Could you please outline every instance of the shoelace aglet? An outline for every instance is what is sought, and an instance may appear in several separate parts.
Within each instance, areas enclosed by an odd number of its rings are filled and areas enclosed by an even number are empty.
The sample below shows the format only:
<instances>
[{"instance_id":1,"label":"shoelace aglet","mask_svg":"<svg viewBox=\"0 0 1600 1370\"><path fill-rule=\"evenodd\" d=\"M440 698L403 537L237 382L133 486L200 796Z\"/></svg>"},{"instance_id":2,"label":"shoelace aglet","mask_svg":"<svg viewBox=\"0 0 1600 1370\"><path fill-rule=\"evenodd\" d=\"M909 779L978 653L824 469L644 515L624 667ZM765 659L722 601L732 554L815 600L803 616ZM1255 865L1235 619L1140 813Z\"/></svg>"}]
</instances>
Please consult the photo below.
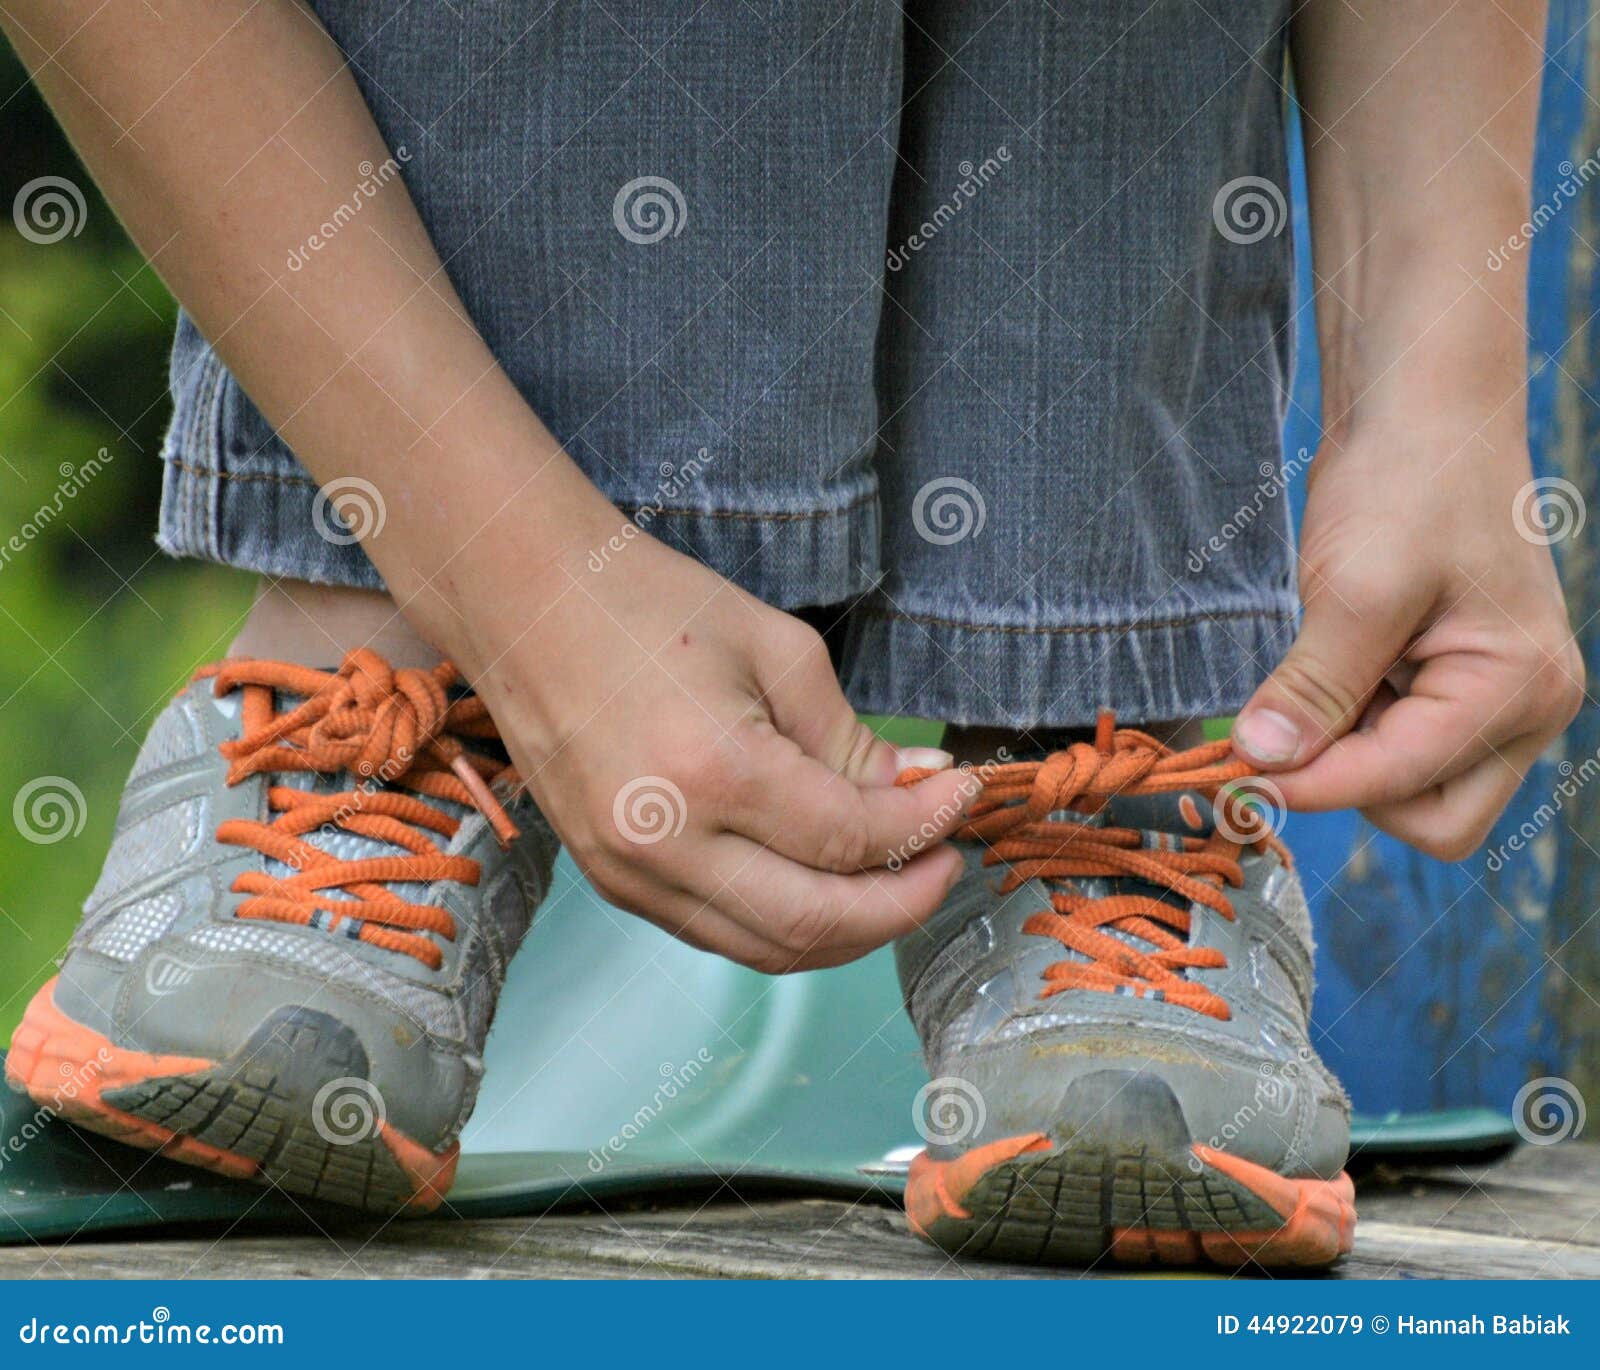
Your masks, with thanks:
<instances>
[{"instance_id":1,"label":"shoelace aglet","mask_svg":"<svg viewBox=\"0 0 1600 1370\"><path fill-rule=\"evenodd\" d=\"M1103 755L1110 755L1114 752L1115 712L1108 708L1101 708L1097 714L1094 745L1097 751Z\"/></svg>"},{"instance_id":2,"label":"shoelace aglet","mask_svg":"<svg viewBox=\"0 0 1600 1370\"><path fill-rule=\"evenodd\" d=\"M451 768L471 795L475 805L489 822L503 850L507 848L520 836L520 831L509 817L505 809L478 772L468 760L464 752L458 752L451 761Z\"/></svg>"}]
</instances>

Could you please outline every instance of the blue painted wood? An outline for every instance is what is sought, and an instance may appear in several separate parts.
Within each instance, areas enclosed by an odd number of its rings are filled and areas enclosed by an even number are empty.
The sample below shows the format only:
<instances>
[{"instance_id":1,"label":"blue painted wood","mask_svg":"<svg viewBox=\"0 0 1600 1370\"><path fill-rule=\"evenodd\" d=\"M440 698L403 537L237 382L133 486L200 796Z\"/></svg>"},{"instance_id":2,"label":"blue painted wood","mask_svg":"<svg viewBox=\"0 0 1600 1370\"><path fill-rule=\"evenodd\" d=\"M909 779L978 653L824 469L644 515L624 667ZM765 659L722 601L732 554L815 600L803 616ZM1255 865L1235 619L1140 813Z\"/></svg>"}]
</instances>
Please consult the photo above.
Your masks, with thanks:
<instances>
[{"instance_id":1,"label":"blue painted wood","mask_svg":"<svg viewBox=\"0 0 1600 1370\"><path fill-rule=\"evenodd\" d=\"M1600 834L1581 831L1583 809L1599 807L1600 793L1559 799L1576 781L1575 761L1600 755L1600 710L1588 708L1560 751L1540 761L1480 854L1453 866L1426 859L1351 814L1292 816L1286 830L1306 879L1321 951L1314 1026L1319 1048L1350 1089L1358 1110L1369 1115L1483 1105L1509 1113L1518 1088L1533 1076L1575 1073L1580 1055L1595 1060L1593 1027L1580 1000L1600 994L1591 953L1600 920L1581 926L1600 901ZM1573 390L1600 394L1594 352L1584 345L1585 330L1600 340L1591 316L1599 304L1589 243L1595 243L1599 180L1555 214L1533 239L1530 427L1536 471L1574 479L1600 515L1595 473L1597 410ZM1553 0L1533 203L1551 201L1586 156L1573 149L1598 142L1583 86L1596 61L1586 50L1590 0ZM1293 161L1301 308L1301 355L1284 439L1287 453L1317 449L1320 380L1311 315L1303 156L1296 146ZM1583 538L1558 548L1572 593L1575 623L1600 608ZM1593 673L1600 639L1591 629L1585 642ZM1302 476L1291 491L1298 520L1304 497ZM1577 945L1591 950L1587 969Z\"/></svg>"}]
</instances>

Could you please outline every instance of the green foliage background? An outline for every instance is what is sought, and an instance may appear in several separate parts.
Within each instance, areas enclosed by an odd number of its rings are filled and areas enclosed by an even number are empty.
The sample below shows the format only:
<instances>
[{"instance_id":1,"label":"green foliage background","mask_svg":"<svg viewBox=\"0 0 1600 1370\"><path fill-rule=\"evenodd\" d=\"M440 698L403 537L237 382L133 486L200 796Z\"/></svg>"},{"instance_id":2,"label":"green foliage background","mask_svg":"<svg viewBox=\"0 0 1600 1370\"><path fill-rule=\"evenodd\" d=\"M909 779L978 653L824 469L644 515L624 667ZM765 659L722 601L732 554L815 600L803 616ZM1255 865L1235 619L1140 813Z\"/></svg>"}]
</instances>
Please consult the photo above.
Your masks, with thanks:
<instances>
[{"instance_id":1,"label":"green foliage background","mask_svg":"<svg viewBox=\"0 0 1600 1370\"><path fill-rule=\"evenodd\" d=\"M48 978L95 878L114 822L119 790L152 718L197 665L222 653L249 602L250 578L223 568L171 561L153 545L160 486L159 448L167 419L166 364L174 304L99 197L8 48L0 41L0 1039L8 1038L32 990ZM65 177L81 189L89 209L78 233L53 243L34 243L17 231L13 208L20 188L41 175ZM14 818L16 796L31 780L60 776L83 793L82 829L47 844L26 839ZM72 496L73 474L102 449L104 466ZM31 527L38 532L17 551L7 545Z\"/></svg>"}]
</instances>

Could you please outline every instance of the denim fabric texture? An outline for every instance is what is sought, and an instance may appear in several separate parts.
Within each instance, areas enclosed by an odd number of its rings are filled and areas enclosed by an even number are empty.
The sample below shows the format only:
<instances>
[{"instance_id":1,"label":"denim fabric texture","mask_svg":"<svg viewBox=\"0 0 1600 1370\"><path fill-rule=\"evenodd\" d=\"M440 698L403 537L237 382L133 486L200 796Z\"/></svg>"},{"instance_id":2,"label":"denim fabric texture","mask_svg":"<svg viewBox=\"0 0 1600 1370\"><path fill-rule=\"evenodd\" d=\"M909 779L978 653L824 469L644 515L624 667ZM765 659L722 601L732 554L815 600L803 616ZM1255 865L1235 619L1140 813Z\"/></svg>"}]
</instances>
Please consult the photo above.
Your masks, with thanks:
<instances>
[{"instance_id":1,"label":"denim fabric texture","mask_svg":"<svg viewBox=\"0 0 1600 1370\"><path fill-rule=\"evenodd\" d=\"M844 687L860 710L980 724L1078 726L1107 704L1131 721L1223 714L1240 706L1289 643L1296 609L1290 518L1278 471L1293 338L1283 79L1288 0L822 0L517 4L315 0L316 11L343 50L467 309L518 388L596 484L654 535L779 607L834 606L845 621ZM176 336L160 542L166 550L282 577L377 588L382 580L305 473L187 317Z\"/></svg>"}]
</instances>

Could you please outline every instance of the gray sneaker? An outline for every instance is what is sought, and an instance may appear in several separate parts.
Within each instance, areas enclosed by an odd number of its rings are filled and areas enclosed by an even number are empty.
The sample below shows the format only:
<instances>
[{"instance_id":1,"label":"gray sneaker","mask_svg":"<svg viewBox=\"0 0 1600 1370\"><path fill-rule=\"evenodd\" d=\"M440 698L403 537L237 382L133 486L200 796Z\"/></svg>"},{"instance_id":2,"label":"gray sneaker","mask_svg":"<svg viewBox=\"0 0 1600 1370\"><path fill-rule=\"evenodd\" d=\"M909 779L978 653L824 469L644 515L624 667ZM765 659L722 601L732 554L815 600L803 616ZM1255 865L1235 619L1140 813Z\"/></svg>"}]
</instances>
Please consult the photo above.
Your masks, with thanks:
<instances>
[{"instance_id":1,"label":"gray sneaker","mask_svg":"<svg viewBox=\"0 0 1600 1370\"><path fill-rule=\"evenodd\" d=\"M1256 806L1228 785L1246 773L1223 742L1175 754L1145 735L1102 724L1098 746L1079 744L1046 760L995 767L963 832L970 868L937 915L895 948L906 1004L921 1036L932 1081L918 1101L919 1126L930 1144L912 1166L906 1203L912 1230L949 1251L1017 1260L1323 1266L1351 1249L1355 1219L1352 1185L1342 1171L1348 1148L1349 1101L1308 1040L1313 953L1306 901L1285 850Z\"/></svg>"},{"instance_id":2,"label":"gray sneaker","mask_svg":"<svg viewBox=\"0 0 1600 1370\"><path fill-rule=\"evenodd\" d=\"M214 1171L278 1185L288 1191L380 1212L436 1207L449 1186L482 1071L482 1050L505 972L546 889L557 842L530 800L507 798L514 778L483 705L459 685L452 669L393 670L371 651L357 651L333 674L275 662L229 661L202 671L156 721L129 778L107 862L56 977L33 999L5 1062L8 1083L80 1126Z\"/></svg>"}]
</instances>

